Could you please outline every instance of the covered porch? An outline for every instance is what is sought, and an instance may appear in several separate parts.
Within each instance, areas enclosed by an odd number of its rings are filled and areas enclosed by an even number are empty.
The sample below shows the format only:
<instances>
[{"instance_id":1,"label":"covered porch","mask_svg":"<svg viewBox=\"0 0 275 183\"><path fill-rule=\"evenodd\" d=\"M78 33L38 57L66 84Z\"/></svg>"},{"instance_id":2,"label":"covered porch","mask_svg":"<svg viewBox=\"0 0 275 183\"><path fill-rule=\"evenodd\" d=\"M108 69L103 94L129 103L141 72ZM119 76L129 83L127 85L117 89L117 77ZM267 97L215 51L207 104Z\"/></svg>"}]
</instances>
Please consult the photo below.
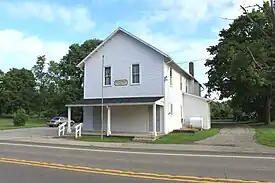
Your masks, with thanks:
<instances>
[{"instance_id":1,"label":"covered porch","mask_svg":"<svg viewBox=\"0 0 275 183\"><path fill-rule=\"evenodd\" d=\"M93 99L84 99L71 104L66 105L68 108L68 119L71 120L71 111L73 107L83 107L83 134L98 135L103 132L106 136L133 136L137 137L148 136L156 136L164 132L164 101L163 97L132 97L130 98L113 98ZM71 132L70 126L68 124L68 132Z\"/></svg>"}]
</instances>

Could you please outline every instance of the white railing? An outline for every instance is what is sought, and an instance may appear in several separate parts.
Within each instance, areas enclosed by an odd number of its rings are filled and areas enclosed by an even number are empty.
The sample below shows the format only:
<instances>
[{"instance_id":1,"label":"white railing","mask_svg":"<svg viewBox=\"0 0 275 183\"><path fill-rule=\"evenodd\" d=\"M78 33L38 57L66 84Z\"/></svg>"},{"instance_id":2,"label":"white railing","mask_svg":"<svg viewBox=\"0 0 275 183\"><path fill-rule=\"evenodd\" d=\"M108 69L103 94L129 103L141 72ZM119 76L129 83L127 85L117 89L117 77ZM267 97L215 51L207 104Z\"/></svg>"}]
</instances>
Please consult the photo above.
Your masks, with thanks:
<instances>
[{"instance_id":1,"label":"white railing","mask_svg":"<svg viewBox=\"0 0 275 183\"><path fill-rule=\"evenodd\" d=\"M66 125L68 123L65 122L63 123L62 124L58 126L58 136L64 135L63 136L65 135Z\"/></svg>"},{"instance_id":2,"label":"white railing","mask_svg":"<svg viewBox=\"0 0 275 183\"><path fill-rule=\"evenodd\" d=\"M82 127L83 123L81 123L75 126L75 138L81 137L82 133Z\"/></svg>"}]
</instances>

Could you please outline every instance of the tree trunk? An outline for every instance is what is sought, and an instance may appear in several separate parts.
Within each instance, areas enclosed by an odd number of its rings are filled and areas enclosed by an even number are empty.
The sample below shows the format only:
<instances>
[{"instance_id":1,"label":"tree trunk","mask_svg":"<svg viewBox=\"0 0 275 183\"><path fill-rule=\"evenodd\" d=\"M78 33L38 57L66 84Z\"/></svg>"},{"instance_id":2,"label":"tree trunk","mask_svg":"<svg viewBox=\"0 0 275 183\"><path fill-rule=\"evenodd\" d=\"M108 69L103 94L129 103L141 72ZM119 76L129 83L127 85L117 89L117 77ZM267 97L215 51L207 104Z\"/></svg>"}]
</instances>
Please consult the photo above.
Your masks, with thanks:
<instances>
[{"instance_id":1,"label":"tree trunk","mask_svg":"<svg viewBox=\"0 0 275 183\"><path fill-rule=\"evenodd\" d=\"M264 120L265 124L269 124L270 122L270 115L271 117L270 113L271 109L271 105L272 97L271 99L272 93L272 85L269 85L268 88L268 90L265 102L264 113Z\"/></svg>"}]
</instances>

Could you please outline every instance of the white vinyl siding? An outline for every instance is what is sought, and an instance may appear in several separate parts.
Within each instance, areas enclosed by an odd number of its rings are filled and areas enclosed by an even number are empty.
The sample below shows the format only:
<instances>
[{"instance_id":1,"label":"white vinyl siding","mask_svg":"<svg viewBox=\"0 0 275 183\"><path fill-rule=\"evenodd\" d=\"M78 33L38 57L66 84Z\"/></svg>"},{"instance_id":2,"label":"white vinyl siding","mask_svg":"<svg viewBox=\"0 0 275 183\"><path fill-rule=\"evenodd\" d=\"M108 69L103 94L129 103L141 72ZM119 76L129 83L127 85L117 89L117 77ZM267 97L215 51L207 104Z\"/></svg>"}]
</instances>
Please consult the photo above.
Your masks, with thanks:
<instances>
[{"instance_id":1,"label":"white vinyl siding","mask_svg":"<svg viewBox=\"0 0 275 183\"><path fill-rule=\"evenodd\" d=\"M163 56L143 44L121 32L119 32L101 48L91 57L85 62L84 81L84 99L99 98L102 96L101 85L102 87L102 75L101 71L102 55L104 55L104 66L111 66L111 83L112 87L104 87L104 98L129 97L161 96L164 95L163 85L164 83L163 79L164 75L163 70L164 60ZM131 70L132 64L139 64L139 69L140 71L139 76L140 84L131 84L131 79L132 75ZM114 86L114 81L127 80L127 84L123 86Z\"/></svg>"},{"instance_id":2,"label":"white vinyl siding","mask_svg":"<svg viewBox=\"0 0 275 183\"><path fill-rule=\"evenodd\" d=\"M132 67L131 72L132 70L131 77L131 83L134 84L140 84L140 65L138 64L132 64Z\"/></svg>"},{"instance_id":3,"label":"white vinyl siding","mask_svg":"<svg viewBox=\"0 0 275 183\"><path fill-rule=\"evenodd\" d=\"M104 69L104 85L106 86L110 86L111 84L111 67L110 66L106 66Z\"/></svg>"},{"instance_id":4,"label":"white vinyl siding","mask_svg":"<svg viewBox=\"0 0 275 183\"><path fill-rule=\"evenodd\" d=\"M182 78L182 85L183 91L185 88L185 82L186 78L177 71L176 70L172 68L172 70L173 86L171 88L169 80L166 82L165 97L166 102L165 105L166 105L165 110L166 108L165 117L165 132L168 133L176 129L178 129L182 128L181 115L181 104L183 107L182 98L182 91L180 90L180 86L181 76ZM164 66L165 75L169 78L170 76L170 67L167 63Z\"/></svg>"}]
</instances>

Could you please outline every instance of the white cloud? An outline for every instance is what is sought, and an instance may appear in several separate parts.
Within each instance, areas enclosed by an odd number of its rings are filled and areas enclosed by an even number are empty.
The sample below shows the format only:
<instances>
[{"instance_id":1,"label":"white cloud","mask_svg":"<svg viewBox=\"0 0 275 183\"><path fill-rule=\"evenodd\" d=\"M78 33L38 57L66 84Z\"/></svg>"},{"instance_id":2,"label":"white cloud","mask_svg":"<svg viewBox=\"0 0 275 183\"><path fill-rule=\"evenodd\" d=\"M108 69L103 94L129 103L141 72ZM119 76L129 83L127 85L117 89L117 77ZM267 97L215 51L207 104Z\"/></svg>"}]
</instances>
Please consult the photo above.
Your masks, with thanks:
<instances>
[{"instance_id":1,"label":"white cloud","mask_svg":"<svg viewBox=\"0 0 275 183\"><path fill-rule=\"evenodd\" d=\"M63 23L74 31L83 32L90 30L95 24L90 15L89 11L86 7L80 6L71 7L67 7L56 4L45 3L41 2L30 1L26 1L8 2L4 1L0 3L1 11L9 13L9 14L18 18L22 18L29 19L34 18L43 20L47 22L52 22Z\"/></svg>"},{"instance_id":2,"label":"white cloud","mask_svg":"<svg viewBox=\"0 0 275 183\"><path fill-rule=\"evenodd\" d=\"M7 70L12 67L22 67L31 68L35 63L38 55L42 55L45 54L48 60L52 60L59 61L62 56L67 53L68 49L69 43L54 41L44 41L35 36L25 36L22 32L15 30L7 29L5 30L0 30L0 66L1 70Z\"/></svg>"},{"instance_id":3,"label":"white cloud","mask_svg":"<svg viewBox=\"0 0 275 183\"><path fill-rule=\"evenodd\" d=\"M258 4L262 5L263 1L267 0L221 0L217 1L211 0L198 1L180 0L155 0L151 2L152 7L155 7L153 12L155 16L160 16L162 21L172 22L176 26L180 24L182 25L181 28L185 26L185 31L193 31L197 29L198 24L208 21L213 22L217 22L222 21L223 23L219 26L221 27L226 25L230 22L220 19L223 18L235 18L242 13L240 6L241 5L245 6Z\"/></svg>"}]
</instances>

